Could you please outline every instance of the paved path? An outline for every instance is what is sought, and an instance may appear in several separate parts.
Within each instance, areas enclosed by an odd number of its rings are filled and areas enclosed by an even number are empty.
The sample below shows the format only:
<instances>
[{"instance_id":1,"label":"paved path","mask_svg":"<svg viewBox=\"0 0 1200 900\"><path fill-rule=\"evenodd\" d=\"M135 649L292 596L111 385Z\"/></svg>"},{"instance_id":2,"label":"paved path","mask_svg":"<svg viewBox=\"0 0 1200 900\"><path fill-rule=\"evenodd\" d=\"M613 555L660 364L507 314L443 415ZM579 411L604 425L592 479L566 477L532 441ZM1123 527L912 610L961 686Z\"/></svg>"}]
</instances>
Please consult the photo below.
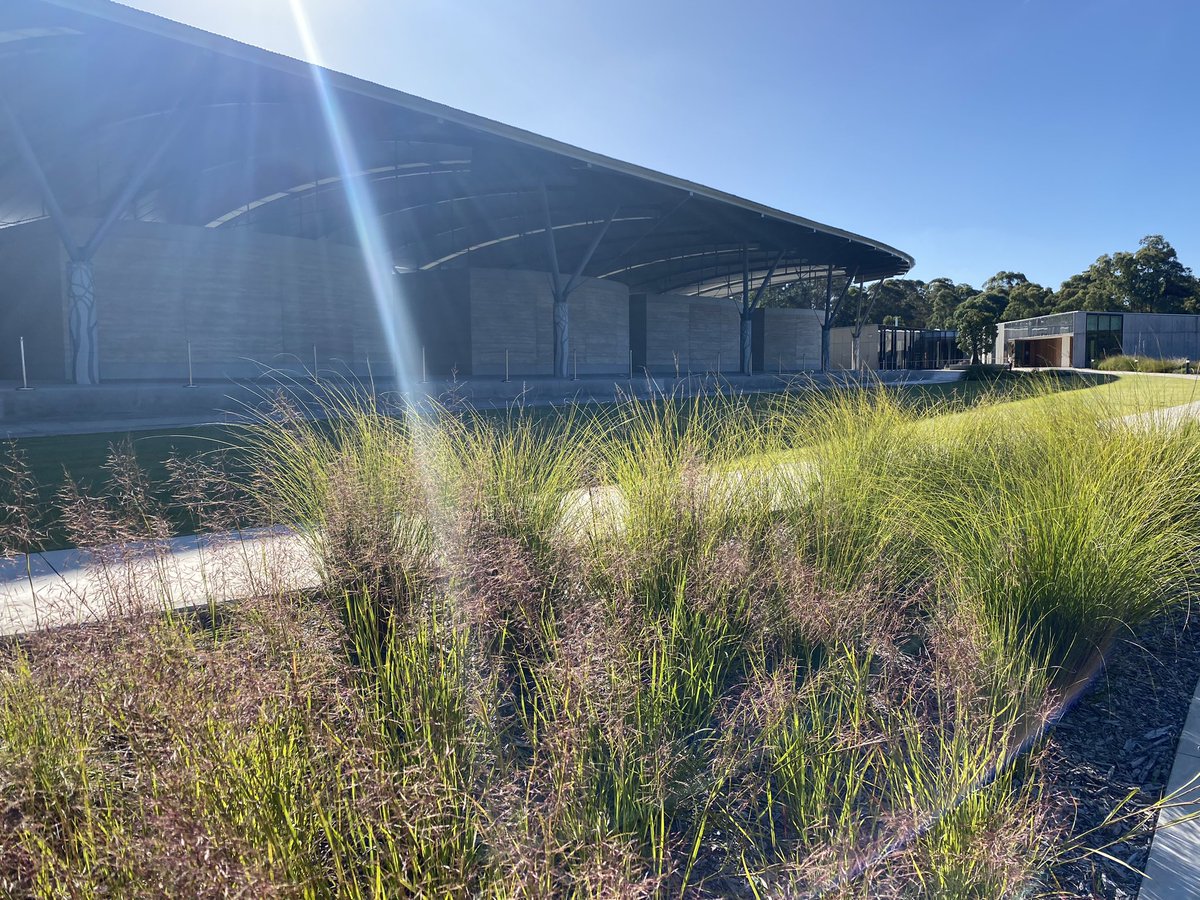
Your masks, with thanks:
<instances>
[{"instance_id":1,"label":"paved path","mask_svg":"<svg viewBox=\"0 0 1200 900\"><path fill-rule=\"evenodd\" d=\"M309 546L302 536L284 527L223 535L183 536L152 545L94 552L72 549L47 552L0 561L0 635L22 634L41 628L77 624L136 611L197 607L276 592L316 587L320 579Z\"/></svg>"},{"instance_id":2,"label":"paved path","mask_svg":"<svg viewBox=\"0 0 1200 900\"><path fill-rule=\"evenodd\" d=\"M1140 900L1179 900L1183 898L1200 898L1200 685L1198 683L1179 742L1176 756L1165 795L1173 798L1170 806L1160 812L1139 895Z\"/></svg>"}]
</instances>

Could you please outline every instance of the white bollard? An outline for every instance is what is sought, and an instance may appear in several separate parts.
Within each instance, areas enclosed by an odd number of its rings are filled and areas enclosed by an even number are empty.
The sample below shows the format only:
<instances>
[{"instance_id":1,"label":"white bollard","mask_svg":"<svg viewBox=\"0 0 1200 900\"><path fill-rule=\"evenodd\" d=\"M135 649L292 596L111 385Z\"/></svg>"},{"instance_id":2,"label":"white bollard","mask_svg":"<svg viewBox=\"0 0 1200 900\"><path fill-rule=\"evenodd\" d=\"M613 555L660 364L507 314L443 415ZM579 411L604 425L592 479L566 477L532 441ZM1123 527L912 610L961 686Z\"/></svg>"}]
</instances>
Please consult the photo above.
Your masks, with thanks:
<instances>
[{"instance_id":1,"label":"white bollard","mask_svg":"<svg viewBox=\"0 0 1200 900\"><path fill-rule=\"evenodd\" d=\"M28 391L33 389L28 385L24 339L22 335L19 339L21 367L22 379L22 385L18 390Z\"/></svg>"},{"instance_id":2,"label":"white bollard","mask_svg":"<svg viewBox=\"0 0 1200 900\"><path fill-rule=\"evenodd\" d=\"M187 388L195 388L198 386L194 383L193 370L193 365L192 346L190 340L186 344L187 353L188 375L188 383L184 386Z\"/></svg>"}]
</instances>

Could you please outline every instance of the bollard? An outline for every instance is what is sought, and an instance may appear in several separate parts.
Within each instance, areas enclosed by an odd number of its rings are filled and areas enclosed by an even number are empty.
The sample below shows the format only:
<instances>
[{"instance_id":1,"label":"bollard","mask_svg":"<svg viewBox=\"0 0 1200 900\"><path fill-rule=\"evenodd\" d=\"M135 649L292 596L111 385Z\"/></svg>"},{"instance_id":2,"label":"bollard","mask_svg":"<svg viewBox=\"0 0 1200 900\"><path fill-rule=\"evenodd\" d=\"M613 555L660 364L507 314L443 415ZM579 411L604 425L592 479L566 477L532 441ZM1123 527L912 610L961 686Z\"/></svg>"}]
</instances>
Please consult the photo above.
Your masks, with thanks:
<instances>
[{"instance_id":1,"label":"bollard","mask_svg":"<svg viewBox=\"0 0 1200 900\"><path fill-rule=\"evenodd\" d=\"M188 377L188 383L183 387L188 388L195 388L198 386L194 383L193 370L193 365L192 346L189 340L186 345L187 349Z\"/></svg>"},{"instance_id":2,"label":"bollard","mask_svg":"<svg viewBox=\"0 0 1200 900\"><path fill-rule=\"evenodd\" d=\"M24 340L23 335L19 339L21 367L22 379L22 386L17 390L28 391L33 389L28 384L26 364L26 358Z\"/></svg>"}]
</instances>

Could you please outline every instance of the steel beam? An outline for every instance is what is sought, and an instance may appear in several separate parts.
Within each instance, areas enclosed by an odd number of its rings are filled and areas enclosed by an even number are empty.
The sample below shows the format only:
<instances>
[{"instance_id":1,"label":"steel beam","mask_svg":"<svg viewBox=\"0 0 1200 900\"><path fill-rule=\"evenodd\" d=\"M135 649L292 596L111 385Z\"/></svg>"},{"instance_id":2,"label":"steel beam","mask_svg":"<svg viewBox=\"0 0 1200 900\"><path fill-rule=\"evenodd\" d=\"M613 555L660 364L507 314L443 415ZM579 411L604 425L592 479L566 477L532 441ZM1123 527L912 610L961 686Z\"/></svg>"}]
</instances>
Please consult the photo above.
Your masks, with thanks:
<instances>
[{"instance_id":1,"label":"steel beam","mask_svg":"<svg viewBox=\"0 0 1200 900\"><path fill-rule=\"evenodd\" d=\"M830 362L830 333L835 319L853 281L857 278L858 268L857 265L844 284L836 303L833 299L832 279L833 275L833 264L829 263L826 274L826 286L825 317L821 327L821 372L828 371Z\"/></svg>"},{"instance_id":2,"label":"steel beam","mask_svg":"<svg viewBox=\"0 0 1200 900\"><path fill-rule=\"evenodd\" d=\"M181 132L188 119L188 114L177 113L175 122L166 132L154 148L139 165L113 202L108 212L82 250L83 259L90 260L124 210L134 198L165 153Z\"/></svg>"},{"instance_id":3,"label":"steel beam","mask_svg":"<svg viewBox=\"0 0 1200 900\"><path fill-rule=\"evenodd\" d=\"M18 152L34 180L43 198L48 213L71 260L76 261L83 259L82 249L75 241L70 232L62 209L23 127L8 103L6 97L0 91L0 111L14 137Z\"/></svg>"},{"instance_id":4,"label":"steel beam","mask_svg":"<svg viewBox=\"0 0 1200 900\"><path fill-rule=\"evenodd\" d=\"M743 297L740 321L740 372L745 375L752 374L753 313L758 306L780 262L785 254L782 250L777 253L752 298L749 292L750 282L748 249L743 250Z\"/></svg>"},{"instance_id":5,"label":"steel beam","mask_svg":"<svg viewBox=\"0 0 1200 900\"><path fill-rule=\"evenodd\" d=\"M546 239L546 250L551 271L553 302L554 353L553 357L554 375L560 378L568 378L568 366L570 334L569 329L569 308L560 270L547 189L544 181L541 185L541 197Z\"/></svg>"},{"instance_id":6,"label":"steel beam","mask_svg":"<svg viewBox=\"0 0 1200 900\"><path fill-rule=\"evenodd\" d=\"M609 230L621 207L617 205L608 217L590 243L574 273L568 281L563 293L568 297L577 286L593 256Z\"/></svg>"}]
</instances>

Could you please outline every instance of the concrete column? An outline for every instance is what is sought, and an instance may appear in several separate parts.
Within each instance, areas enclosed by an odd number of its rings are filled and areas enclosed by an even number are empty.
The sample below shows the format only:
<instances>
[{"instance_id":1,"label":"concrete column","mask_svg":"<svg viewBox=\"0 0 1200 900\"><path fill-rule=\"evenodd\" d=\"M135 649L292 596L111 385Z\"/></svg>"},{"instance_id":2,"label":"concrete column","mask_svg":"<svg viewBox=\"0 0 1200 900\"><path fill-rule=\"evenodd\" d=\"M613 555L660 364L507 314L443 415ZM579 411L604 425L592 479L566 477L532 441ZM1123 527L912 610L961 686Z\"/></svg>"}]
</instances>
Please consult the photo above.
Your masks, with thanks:
<instances>
[{"instance_id":1,"label":"concrete column","mask_svg":"<svg viewBox=\"0 0 1200 900\"><path fill-rule=\"evenodd\" d=\"M740 319L740 353L741 373L748 376L751 372L752 348L752 310L743 310Z\"/></svg>"},{"instance_id":2,"label":"concrete column","mask_svg":"<svg viewBox=\"0 0 1200 900\"><path fill-rule=\"evenodd\" d=\"M91 385L99 383L98 348L98 328L95 302L94 271L91 261L72 261L67 264L67 291L70 346L70 375L75 384Z\"/></svg>"},{"instance_id":3,"label":"concrete column","mask_svg":"<svg viewBox=\"0 0 1200 900\"><path fill-rule=\"evenodd\" d=\"M569 307L564 297L561 301L556 297L553 306L554 338L554 375L559 378L567 378L569 374Z\"/></svg>"}]
</instances>

